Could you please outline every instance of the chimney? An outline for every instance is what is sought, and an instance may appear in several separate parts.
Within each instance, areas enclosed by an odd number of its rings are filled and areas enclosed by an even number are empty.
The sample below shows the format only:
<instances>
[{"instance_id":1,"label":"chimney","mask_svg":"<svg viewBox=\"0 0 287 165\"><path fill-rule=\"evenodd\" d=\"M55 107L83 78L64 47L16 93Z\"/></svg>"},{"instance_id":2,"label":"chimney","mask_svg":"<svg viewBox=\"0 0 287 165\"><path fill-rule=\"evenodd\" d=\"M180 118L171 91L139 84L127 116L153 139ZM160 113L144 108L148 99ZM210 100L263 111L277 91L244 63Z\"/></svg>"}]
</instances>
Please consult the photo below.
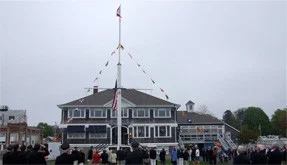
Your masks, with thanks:
<instances>
[{"instance_id":1,"label":"chimney","mask_svg":"<svg viewBox=\"0 0 287 165\"><path fill-rule=\"evenodd\" d=\"M93 90L93 94L98 93L98 86L94 86Z\"/></svg>"}]
</instances>

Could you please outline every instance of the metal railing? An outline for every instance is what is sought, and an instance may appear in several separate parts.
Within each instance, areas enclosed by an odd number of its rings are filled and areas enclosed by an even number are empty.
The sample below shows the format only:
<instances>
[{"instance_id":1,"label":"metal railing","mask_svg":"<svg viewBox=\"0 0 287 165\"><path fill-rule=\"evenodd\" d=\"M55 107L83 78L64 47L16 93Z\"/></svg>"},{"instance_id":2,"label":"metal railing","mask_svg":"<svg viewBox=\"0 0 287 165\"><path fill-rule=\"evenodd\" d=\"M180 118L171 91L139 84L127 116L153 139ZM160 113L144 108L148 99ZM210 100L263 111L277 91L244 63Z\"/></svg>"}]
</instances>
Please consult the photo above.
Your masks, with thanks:
<instances>
[{"instance_id":1,"label":"metal railing","mask_svg":"<svg viewBox=\"0 0 287 165\"><path fill-rule=\"evenodd\" d=\"M231 136L226 136L225 139L229 146L233 148L236 147L235 143L234 143L230 137Z\"/></svg>"},{"instance_id":2,"label":"metal railing","mask_svg":"<svg viewBox=\"0 0 287 165\"><path fill-rule=\"evenodd\" d=\"M221 135L220 134L216 135L218 136L218 139L220 143L221 143L224 150L228 150L229 146L228 145Z\"/></svg>"}]
</instances>

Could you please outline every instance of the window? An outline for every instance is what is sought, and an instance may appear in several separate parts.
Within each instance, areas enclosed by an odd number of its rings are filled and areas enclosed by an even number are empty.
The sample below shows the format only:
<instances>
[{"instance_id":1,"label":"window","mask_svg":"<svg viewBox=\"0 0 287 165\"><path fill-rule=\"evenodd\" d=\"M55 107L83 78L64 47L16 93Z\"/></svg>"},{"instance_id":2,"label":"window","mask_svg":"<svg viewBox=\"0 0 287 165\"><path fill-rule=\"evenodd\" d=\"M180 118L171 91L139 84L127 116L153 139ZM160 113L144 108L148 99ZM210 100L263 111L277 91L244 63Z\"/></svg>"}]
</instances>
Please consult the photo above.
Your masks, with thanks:
<instances>
[{"instance_id":1,"label":"window","mask_svg":"<svg viewBox=\"0 0 287 165\"><path fill-rule=\"evenodd\" d=\"M171 116L171 110L169 109L155 109L154 112L154 117L157 118L170 118Z\"/></svg>"},{"instance_id":2,"label":"window","mask_svg":"<svg viewBox=\"0 0 287 165\"><path fill-rule=\"evenodd\" d=\"M15 120L15 116L9 116L9 120Z\"/></svg>"},{"instance_id":3,"label":"window","mask_svg":"<svg viewBox=\"0 0 287 165\"><path fill-rule=\"evenodd\" d=\"M134 126L133 128L134 138L147 138L151 137L149 135L149 130L150 132L149 127L150 126Z\"/></svg>"},{"instance_id":4,"label":"window","mask_svg":"<svg viewBox=\"0 0 287 165\"><path fill-rule=\"evenodd\" d=\"M107 137L107 133L89 133L89 138L92 139L106 139Z\"/></svg>"},{"instance_id":5,"label":"window","mask_svg":"<svg viewBox=\"0 0 287 165\"><path fill-rule=\"evenodd\" d=\"M91 109L90 112L89 116L91 117L89 118L106 118L107 117L106 114L106 110L104 109Z\"/></svg>"},{"instance_id":6,"label":"window","mask_svg":"<svg viewBox=\"0 0 287 165\"><path fill-rule=\"evenodd\" d=\"M154 128L155 132L155 137L160 138L171 137L171 127L169 126L155 126L155 130Z\"/></svg>"},{"instance_id":7,"label":"window","mask_svg":"<svg viewBox=\"0 0 287 165\"><path fill-rule=\"evenodd\" d=\"M126 108L122 108L121 114L122 118L128 118L129 116L129 110L131 109ZM117 116L117 111L111 110L111 118L116 118Z\"/></svg>"},{"instance_id":8,"label":"window","mask_svg":"<svg viewBox=\"0 0 287 165\"><path fill-rule=\"evenodd\" d=\"M135 109L133 112L133 118L149 118L150 116L149 110L147 109Z\"/></svg>"},{"instance_id":9,"label":"window","mask_svg":"<svg viewBox=\"0 0 287 165\"><path fill-rule=\"evenodd\" d=\"M2 120L2 116L0 116L0 120Z\"/></svg>"},{"instance_id":10,"label":"window","mask_svg":"<svg viewBox=\"0 0 287 165\"><path fill-rule=\"evenodd\" d=\"M68 113L68 117L71 118L85 118L86 114L85 113L85 109L82 109L77 108L73 109L69 109Z\"/></svg>"},{"instance_id":11,"label":"window","mask_svg":"<svg viewBox=\"0 0 287 165\"><path fill-rule=\"evenodd\" d=\"M76 132L78 133L68 133L67 136L68 139L85 139L85 133L80 133Z\"/></svg>"}]
</instances>

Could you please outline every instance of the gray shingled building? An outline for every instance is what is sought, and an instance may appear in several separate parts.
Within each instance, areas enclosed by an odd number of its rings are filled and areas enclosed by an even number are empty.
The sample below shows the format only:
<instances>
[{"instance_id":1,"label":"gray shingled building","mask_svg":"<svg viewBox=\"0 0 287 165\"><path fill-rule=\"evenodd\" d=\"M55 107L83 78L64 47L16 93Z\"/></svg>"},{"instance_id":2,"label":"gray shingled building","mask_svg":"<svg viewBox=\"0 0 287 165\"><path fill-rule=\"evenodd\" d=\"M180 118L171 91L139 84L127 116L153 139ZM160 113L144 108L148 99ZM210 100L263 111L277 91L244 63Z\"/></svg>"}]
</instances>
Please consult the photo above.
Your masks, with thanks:
<instances>
[{"instance_id":1,"label":"gray shingled building","mask_svg":"<svg viewBox=\"0 0 287 165\"><path fill-rule=\"evenodd\" d=\"M179 105L163 100L139 91L132 89L122 89L122 144L128 144L131 138L145 146L152 146L163 147L168 149L178 145L177 138L177 125L176 116ZM62 140L68 142L73 146L78 146L87 147L103 143L113 144L117 143L117 112L112 110L112 103L114 90L110 89L98 92L95 88L93 94L83 98L78 99L68 103L59 105L58 106L62 111L60 127L64 129Z\"/></svg>"}]
</instances>

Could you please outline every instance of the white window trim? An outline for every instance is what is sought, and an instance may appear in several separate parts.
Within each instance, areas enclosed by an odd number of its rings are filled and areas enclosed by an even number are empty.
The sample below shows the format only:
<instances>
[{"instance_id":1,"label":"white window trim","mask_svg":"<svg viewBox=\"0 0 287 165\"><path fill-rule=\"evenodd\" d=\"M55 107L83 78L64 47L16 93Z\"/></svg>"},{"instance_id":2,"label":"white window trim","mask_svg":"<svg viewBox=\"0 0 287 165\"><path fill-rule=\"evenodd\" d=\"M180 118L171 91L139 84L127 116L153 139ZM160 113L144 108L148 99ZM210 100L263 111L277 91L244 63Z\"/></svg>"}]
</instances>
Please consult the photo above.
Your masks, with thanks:
<instances>
[{"instance_id":1,"label":"white window trim","mask_svg":"<svg viewBox=\"0 0 287 165\"><path fill-rule=\"evenodd\" d=\"M148 115L149 116L145 116L145 112L147 109L143 108L139 108L137 109L133 109L132 113L132 117L135 118L150 118L150 109L148 109ZM134 115L134 111L139 111L140 110L144 110L144 116L143 117L139 117ZM138 112L137 113L138 115Z\"/></svg>"},{"instance_id":2,"label":"white window trim","mask_svg":"<svg viewBox=\"0 0 287 165\"><path fill-rule=\"evenodd\" d=\"M154 109L153 113L154 111L154 118L171 118L171 109L167 108L169 109L162 108L158 108L158 109ZM157 117L155 113L157 112L156 111L157 110L159 114L160 109L161 110L165 110L165 116L159 116L157 113ZM166 115L166 112L169 111L169 116Z\"/></svg>"},{"instance_id":3,"label":"white window trim","mask_svg":"<svg viewBox=\"0 0 287 165\"><path fill-rule=\"evenodd\" d=\"M90 109L89 112L89 118L107 118L107 113L106 109L94 108L96 109ZM101 116L100 117L96 116L91 116L91 111L101 111ZM103 112L106 111L105 116L103 116ZM95 112L94 113L95 115Z\"/></svg>"},{"instance_id":4,"label":"white window trim","mask_svg":"<svg viewBox=\"0 0 287 165\"><path fill-rule=\"evenodd\" d=\"M171 127L172 129L172 127L168 125L164 126L167 127L169 126L169 132L170 130L169 136L160 136L160 132L159 127L163 127L161 126L155 126L154 129L154 138L169 138L173 136L171 136L172 132ZM156 136L156 127L158 127L158 136ZM166 133L167 135L167 132Z\"/></svg>"},{"instance_id":5,"label":"white window trim","mask_svg":"<svg viewBox=\"0 0 287 165\"><path fill-rule=\"evenodd\" d=\"M72 109L68 109L68 114L68 118L82 118L86 118L86 109L84 108L76 108ZM74 115L74 111L77 111L75 110L82 111L83 109L84 113L84 116L82 117L81 116L80 114L80 117L75 117ZM69 113L71 110L72 112L72 114ZM81 114L81 112L79 113Z\"/></svg>"},{"instance_id":6,"label":"white window trim","mask_svg":"<svg viewBox=\"0 0 287 165\"><path fill-rule=\"evenodd\" d=\"M150 138L151 135L150 134L150 126L146 125L137 125L132 127L132 132L133 134L132 133L133 138ZM135 127L144 127L145 131L144 133L144 137L137 137L139 136L135 137L134 134L134 129ZM149 132L149 136L146 136L146 131L148 131ZM148 130L146 130L146 127L148 127ZM137 129L138 132L138 128ZM138 133L137 134L138 136Z\"/></svg>"},{"instance_id":7,"label":"white window trim","mask_svg":"<svg viewBox=\"0 0 287 165\"><path fill-rule=\"evenodd\" d=\"M106 136L104 137L91 137L90 135L93 134L99 134L97 133L89 133L89 140L90 139L107 139L107 135L107 133L105 133Z\"/></svg>"},{"instance_id":8,"label":"white window trim","mask_svg":"<svg viewBox=\"0 0 287 165\"><path fill-rule=\"evenodd\" d=\"M67 139L85 139L86 137L86 132L81 133L84 134L84 137L79 138L77 137L69 137L69 134L71 134L71 133L67 133ZM74 133L72 133L72 134L73 134Z\"/></svg>"},{"instance_id":9,"label":"white window trim","mask_svg":"<svg viewBox=\"0 0 287 165\"><path fill-rule=\"evenodd\" d=\"M127 110L127 116L123 116L120 118L129 118L129 110L132 108L126 108L122 107L123 110L121 114L123 115L124 114L123 111L126 110ZM113 115L113 110L112 109L108 109L106 110L110 110L111 114L110 112L110 117L113 118L117 118L117 115L113 116L112 113ZM116 114L117 114L117 113L116 112Z\"/></svg>"}]
</instances>

